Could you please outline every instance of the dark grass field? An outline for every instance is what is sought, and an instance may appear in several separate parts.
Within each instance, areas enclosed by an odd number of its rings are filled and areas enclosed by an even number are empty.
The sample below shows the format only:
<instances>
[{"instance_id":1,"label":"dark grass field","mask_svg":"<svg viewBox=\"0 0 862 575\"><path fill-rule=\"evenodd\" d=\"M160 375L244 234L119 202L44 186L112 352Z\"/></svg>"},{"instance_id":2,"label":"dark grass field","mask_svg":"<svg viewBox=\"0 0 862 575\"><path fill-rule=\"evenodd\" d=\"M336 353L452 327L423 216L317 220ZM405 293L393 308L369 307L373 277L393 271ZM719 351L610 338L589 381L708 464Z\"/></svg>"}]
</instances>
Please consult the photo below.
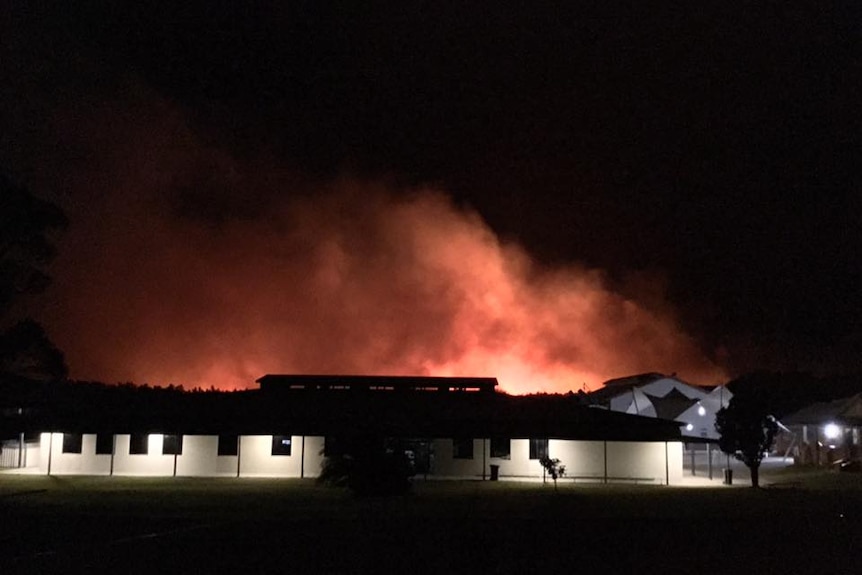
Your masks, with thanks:
<instances>
[{"instance_id":1,"label":"dark grass field","mask_svg":"<svg viewBox=\"0 0 862 575\"><path fill-rule=\"evenodd\" d=\"M551 485L498 482L417 482L408 496L358 499L339 489L320 487L310 480L73 478L0 475L0 573L58 572L71 573L556 573L862 573L862 479L859 475L784 470L764 479L770 484L762 490L738 487L683 488L562 484L556 493Z\"/></svg>"}]
</instances>

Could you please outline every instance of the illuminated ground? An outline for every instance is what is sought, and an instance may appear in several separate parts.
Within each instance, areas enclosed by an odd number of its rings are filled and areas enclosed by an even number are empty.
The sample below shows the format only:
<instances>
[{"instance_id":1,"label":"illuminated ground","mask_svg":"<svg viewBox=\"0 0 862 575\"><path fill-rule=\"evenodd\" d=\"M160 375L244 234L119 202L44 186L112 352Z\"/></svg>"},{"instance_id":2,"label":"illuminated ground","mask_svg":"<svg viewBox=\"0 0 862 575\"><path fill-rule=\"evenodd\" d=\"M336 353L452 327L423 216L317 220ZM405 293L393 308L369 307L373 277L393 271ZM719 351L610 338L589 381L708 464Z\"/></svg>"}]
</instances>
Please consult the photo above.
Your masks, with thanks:
<instances>
[{"instance_id":1,"label":"illuminated ground","mask_svg":"<svg viewBox=\"0 0 862 575\"><path fill-rule=\"evenodd\" d=\"M556 493L550 485L479 482L417 482L411 496L358 500L345 493L298 480L67 478L0 475L0 540L4 551L0 573L76 571L124 573L339 573L372 572L425 573L628 572L732 573L856 573L862 540L862 475L805 473L786 468L764 477L770 486L759 491L738 487L673 488L645 486L589 486L562 484Z\"/></svg>"}]
</instances>

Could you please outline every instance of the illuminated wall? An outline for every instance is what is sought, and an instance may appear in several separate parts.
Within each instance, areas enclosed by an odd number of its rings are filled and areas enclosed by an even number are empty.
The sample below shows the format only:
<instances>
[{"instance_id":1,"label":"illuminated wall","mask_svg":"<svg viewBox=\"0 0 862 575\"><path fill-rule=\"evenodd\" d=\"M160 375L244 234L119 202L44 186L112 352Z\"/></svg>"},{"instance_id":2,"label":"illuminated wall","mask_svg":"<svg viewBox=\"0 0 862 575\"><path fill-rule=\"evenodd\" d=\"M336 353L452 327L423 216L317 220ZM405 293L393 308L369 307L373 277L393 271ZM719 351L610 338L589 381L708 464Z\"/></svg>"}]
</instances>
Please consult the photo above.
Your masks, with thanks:
<instances>
[{"instance_id":1,"label":"illuminated wall","mask_svg":"<svg viewBox=\"0 0 862 575\"><path fill-rule=\"evenodd\" d=\"M323 437L311 437L291 436L291 444L290 455L272 455L273 435L249 435L240 437L240 475L252 477L315 477L319 475L323 458L321 454L324 442Z\"/></svg>"},{"instance_id":2,"label":"illuminated wall","mask_svg":"<svg viewBox=\"0 0 862 575\"><path fill-rule=\"evenodd\" d=\"M218 455L218 436L183 435L181 454L163 454L165 439L162 434L148 434L136 448L147 453L130 454L133 438L127 434L114 435L113 470L110 454L96 454L96 434L81 435L80 453L63 453L63 433L43 433L40 438L39 473L49 473L58 475L69 474L147 476L237 476L237 466L241 477L318 477L323 459L324 437L289 436L289 449L282 445L282 454L274 453L273 435L239 435L238 455ZM671 484L679 483L683 476L683 450L680 442L617 442L561 440L552 439L547 443L550 457L559 459L566 468L566 477L578 481L603 481L606 475L610 481L637 481L663 484L669 479ZM508 457L491 457L491 439L454 440L439 438L432 440L434 459L431 476L442 478L477 478L490 477L490 465L498 465L500 478L542 478L543 470L537 459L529 459L529 439L510 439Z\"/></svg>"},{"instance_id":3,"label":"illuminated wall","mask_svg":"<svg viewBox=\"0 0 862 575\"><path fill-rule=\"evenodd\" d=\"M679 483L683 476L683 461L682 444L678 442L633 442L559 440L551 439L548 444L549 457L559 459L566 468L566 477L579 481L604 481L606 464L608 481L634 481L658 484ZM474 439L473 459L454 458L452 439L437 439L433 441L434 451L433 475L439 477L481 477L484 461L486 478L490 473L490 465L499 466L500 478L542 478L543 469L538 460L529 458L529 439L511 439L509 458L490 457L489 440Z\"/></svg>"},{"instance_id":4,"label":"illuminated wall","mask_svg":"<svg viewBox=\"0 0 862 575\"><path fill-rule=\"evenodd\" d=\"M96 455L96 434L83 434L81 438L81 453L63 453L63 433L41 433L40 438L40 457L38 457L38 467L40 472L48 474L49 454L50 456L51 474L73 474L106 475L110 472L110 455Z\"/></svg>"},{"instance_id":5,"label":"illuminated wall","mask_svg":"<svg viewBox=\"0 0 862 575\"><path fill-rule=\"evenodd\" d=\"M131 435L125 434L119 434L115 436L114 475L147 476L172 476L174 468L174 455L162 455L163 434L149 434L147 438L147 454L130 454Z\"/></svg>"}]
</instances>

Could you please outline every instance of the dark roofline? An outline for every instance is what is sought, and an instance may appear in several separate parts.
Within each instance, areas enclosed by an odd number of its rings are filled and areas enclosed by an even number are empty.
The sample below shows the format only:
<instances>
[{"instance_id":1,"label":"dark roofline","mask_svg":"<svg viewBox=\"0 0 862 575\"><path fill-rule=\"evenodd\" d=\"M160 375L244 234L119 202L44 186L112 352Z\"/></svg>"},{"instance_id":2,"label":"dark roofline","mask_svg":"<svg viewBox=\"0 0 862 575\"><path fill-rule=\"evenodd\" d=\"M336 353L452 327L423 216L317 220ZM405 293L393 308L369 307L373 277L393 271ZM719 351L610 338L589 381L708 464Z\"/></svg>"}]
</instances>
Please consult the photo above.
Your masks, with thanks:
<instances>
[{"instance_id":1,"label":"dark roofline","mask_svg":"<svg viewBox=\"0 0 862 575\"><path fill-rule=\"evenodd\" d=\"M345 390L360 391L401 391L476 392L493 393L498 383L496 378L486 377L441 377L419 376L377 376L355 375L303 375L267 374L256 380L262 391L337 391Z\"/></svg>"}]
</instances>

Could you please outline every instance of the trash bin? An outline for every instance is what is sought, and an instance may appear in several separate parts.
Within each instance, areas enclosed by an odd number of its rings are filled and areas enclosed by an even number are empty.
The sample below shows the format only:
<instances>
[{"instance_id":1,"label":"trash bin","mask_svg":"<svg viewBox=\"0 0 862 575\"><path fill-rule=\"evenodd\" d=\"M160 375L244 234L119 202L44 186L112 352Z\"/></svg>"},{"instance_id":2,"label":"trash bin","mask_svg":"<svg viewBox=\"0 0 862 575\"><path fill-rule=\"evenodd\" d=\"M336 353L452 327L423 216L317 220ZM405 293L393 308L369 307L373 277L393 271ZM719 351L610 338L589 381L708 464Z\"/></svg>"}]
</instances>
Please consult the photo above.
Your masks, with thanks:
<instances>
[{"instance_id":1,"label":"trash bin","mask_svg":"<svg viewBox=\"0 0 862 575\"><path fill-rule=\"evenodd\" d=\"M726 485L732 485L733 473L732 469L728 468L724 468L724 479L723 483Z\"/></svg>"},{"instance_id":2,"label":"trash bin","mask_svg":"<svg viewBox=\"0 0 862 575\"><path fill-rule=\"evenodd\" d=\"M490 480L493 481L497 481L499 478L499 465L495 465L494 464L490 465Z\"/></svg>"}]
</instances>

